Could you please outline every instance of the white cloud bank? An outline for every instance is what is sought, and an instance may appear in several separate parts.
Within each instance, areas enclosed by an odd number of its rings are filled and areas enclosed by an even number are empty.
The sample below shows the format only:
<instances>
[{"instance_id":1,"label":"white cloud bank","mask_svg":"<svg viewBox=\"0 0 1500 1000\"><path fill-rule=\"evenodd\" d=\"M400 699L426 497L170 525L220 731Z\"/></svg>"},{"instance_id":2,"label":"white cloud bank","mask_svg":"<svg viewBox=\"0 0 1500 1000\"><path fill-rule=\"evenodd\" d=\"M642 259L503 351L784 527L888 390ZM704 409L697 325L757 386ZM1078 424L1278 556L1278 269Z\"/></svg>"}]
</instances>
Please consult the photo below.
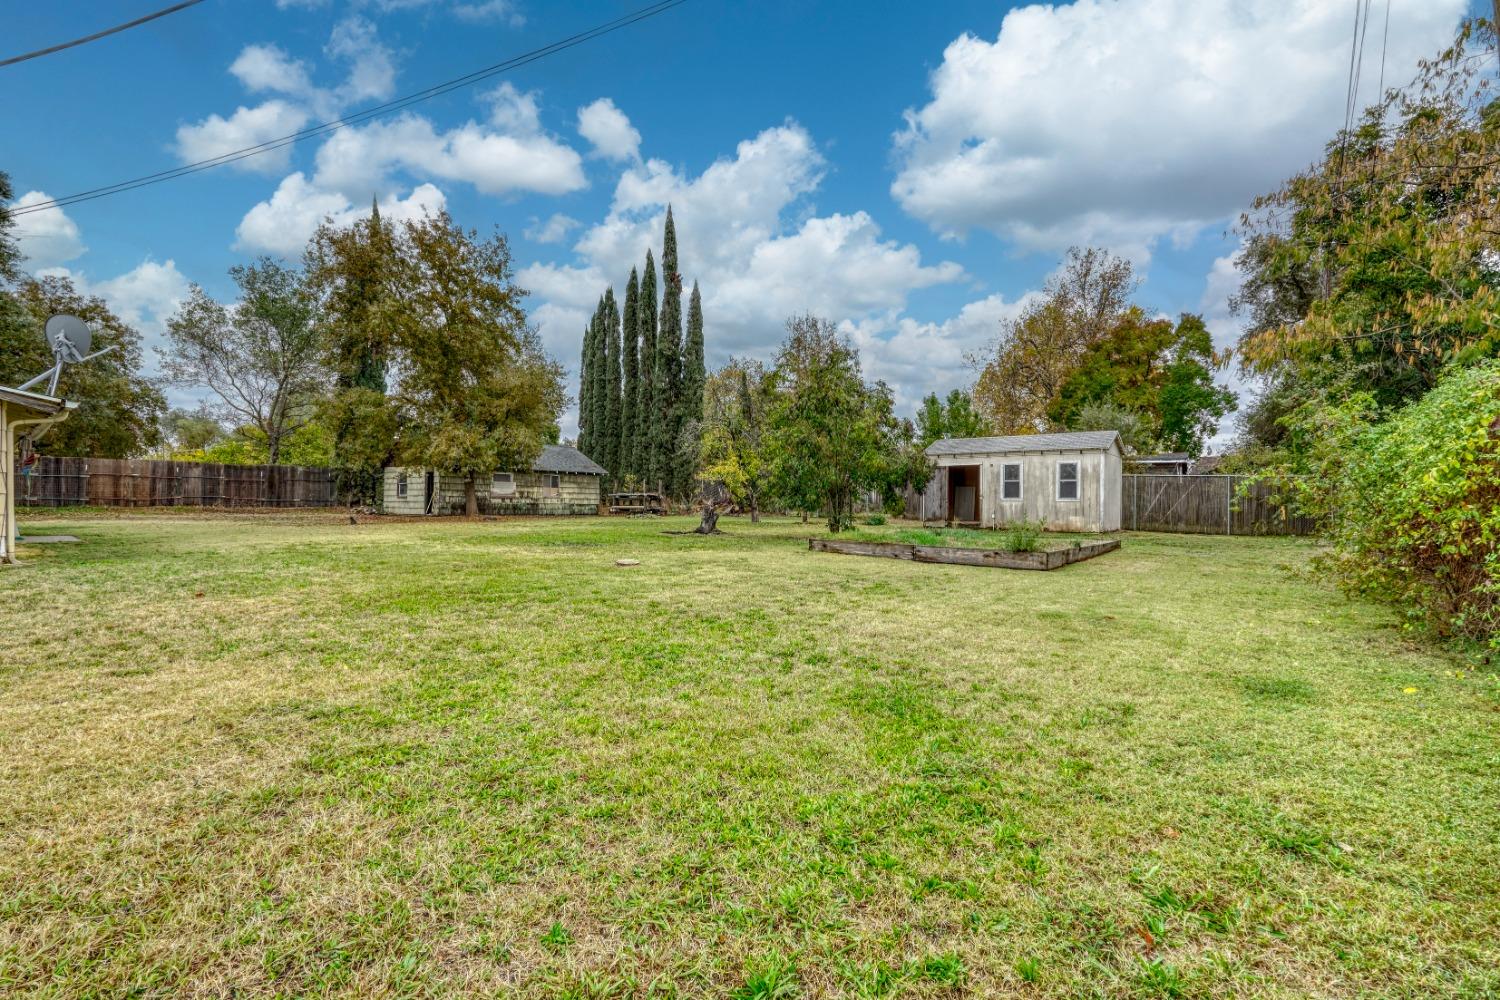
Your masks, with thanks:
<instances>
[{"instance_id":1,"label":"white cloud bank","mask_svg":"<svg viewBox=\"0 0 1500 1000\"><path fill-rule=\"evenodd\" d=\"M890 191L907 212L949 237L980 227L1035 250L1057 250L1072 244L1108 245L1141 260L1162 236L1186 238L1206 224L1225 219L1314 158L1342 121L1351 27L1347 6L1323 0L1246 3L1241 0L1077 0L1072 4L1023 6L1008 13L994 42L965 34L950 44L930 81L931 101L906 113L906 128L894 137L899 167ZM1466 0L1392 4L1386 82L1404 82L1420 59L1443 48L1466 8ZM1374 74L1366 72L1362 100L1374 99Z\"/></svg>"}]
</instances>

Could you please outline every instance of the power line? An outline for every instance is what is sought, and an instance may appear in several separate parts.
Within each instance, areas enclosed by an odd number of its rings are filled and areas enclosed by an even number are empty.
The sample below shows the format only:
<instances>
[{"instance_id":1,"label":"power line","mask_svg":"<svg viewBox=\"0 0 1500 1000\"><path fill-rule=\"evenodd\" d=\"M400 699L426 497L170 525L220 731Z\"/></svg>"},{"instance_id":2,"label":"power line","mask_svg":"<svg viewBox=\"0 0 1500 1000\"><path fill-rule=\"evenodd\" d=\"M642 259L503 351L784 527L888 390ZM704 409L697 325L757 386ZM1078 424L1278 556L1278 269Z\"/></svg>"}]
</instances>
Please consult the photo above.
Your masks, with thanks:
<instances>
[{"instance_id":1,"label":"power line","mask_svg":"<svg viewBox=\"0 0 1500 1000\"><path fill-rule=\"evenodd\" d=\"M6 66L47 55L103 38L149 22L203 2L203 0L186 0L166 8L130 21L77 39L1 60L0 67Z\"/></svg>"},{"instance_id":2,"label":"power line","mask_svg":"<svg viewBox=\"0 0 1500 1000\"><path fill-rule=\"evenodd\" d=\"M470 73L361 111L253 145L178 167L14 209L13 217L71 205L143 187L241 160L364 122L471 85L613 32L681 5L689 0L660 0L649 6L555 42Z\"/></svg>"},{"instance_id":3,"label":"power line","mask_svg":"<svg viewBox=\"0 0 1500 1000\"><path fill-rule=\"evenodd\" d=\"M1384 80L1389 30L1391 0L1386 0L1386 5L1381 57L1378 98L1383 104L1385 100ZM1500 0L1495 1L1500 4Z\"/></svg>"}]
</instances>

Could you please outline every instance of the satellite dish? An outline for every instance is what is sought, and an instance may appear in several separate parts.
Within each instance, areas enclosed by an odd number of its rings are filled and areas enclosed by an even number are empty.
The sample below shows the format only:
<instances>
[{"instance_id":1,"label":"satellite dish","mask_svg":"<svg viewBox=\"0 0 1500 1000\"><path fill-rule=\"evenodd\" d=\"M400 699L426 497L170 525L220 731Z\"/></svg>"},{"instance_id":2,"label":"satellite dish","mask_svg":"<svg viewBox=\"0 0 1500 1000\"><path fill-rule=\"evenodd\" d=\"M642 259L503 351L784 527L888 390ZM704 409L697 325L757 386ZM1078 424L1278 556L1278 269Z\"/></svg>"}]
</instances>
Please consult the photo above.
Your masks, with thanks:
<instances>
[{"instance_id":1,"label":"satellite dish","mask_svg":"<svg viewBox=\"0 0 1500 1000\"><path fill-rule=\"evenodd\" d=\"M55 315L47 320L44 328L45 338L56 362L50 369L18 386L19 390L26 390L45 381L47 385L46 395L55 395L59 378L65 365L83 362L112 351L116 345L110 345L96 352L90 353L92 337L89 327L79 318L68 315Z\"/></svg>"},{"instance_id":2,"label":"satellite dish","mask_svg":"<svg viewBox=\"0 0 1500 1000\"><path fill-rule=\"evenodd\" d=\"M45 335L48 345L55 357L62 361L74 363L81 361L89 352L92 342L90 329L80 318L68 315L54 315L45 323Z\"/></svg>"}]
</instances>

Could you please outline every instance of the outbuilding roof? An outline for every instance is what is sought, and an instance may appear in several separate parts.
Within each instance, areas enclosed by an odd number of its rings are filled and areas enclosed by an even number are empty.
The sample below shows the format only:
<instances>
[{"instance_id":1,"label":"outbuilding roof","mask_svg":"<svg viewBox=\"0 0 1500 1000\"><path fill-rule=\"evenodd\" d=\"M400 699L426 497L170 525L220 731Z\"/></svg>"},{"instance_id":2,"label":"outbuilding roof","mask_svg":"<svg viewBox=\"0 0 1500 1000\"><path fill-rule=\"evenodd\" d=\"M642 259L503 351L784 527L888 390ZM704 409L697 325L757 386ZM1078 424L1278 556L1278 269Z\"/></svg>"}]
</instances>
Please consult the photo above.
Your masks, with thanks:
<instances>
[{"instance_id":1,"label":"outbuilding roof","mask_svg":"<svg viewBox=\"0 0 1500 1000\"><path fill-rule=\"evenodd\" d=\"M1106 450L1116 443L1119 433L1111 430L963 438L948 438L939 440L928 446L925 453L931 456L950 455L1099 450Z\"/></svg>"},{"instance_id":2,"label":"outbuilding roof","mask_svg":"<svg viewBox=\"0 0 1500 1000\"><path fill-rule=\"evenodd\" d=\"M532 467L532 471L554 473L586 474L605 476L607 471L574 447L563 445L546 445Z\"/></svg>"},{"instance_id":3,"label":"outbuilding roof","mask_svg":"<svg viewBox=\"0 0 1500 1000\"><path fill-rule=\"evenodd\" d=\"M1134 457L1130 460L1139 464L1173 464L1192 461L1191 456L1185 452L1170 452Z\"/></svg>"}]
</instances>

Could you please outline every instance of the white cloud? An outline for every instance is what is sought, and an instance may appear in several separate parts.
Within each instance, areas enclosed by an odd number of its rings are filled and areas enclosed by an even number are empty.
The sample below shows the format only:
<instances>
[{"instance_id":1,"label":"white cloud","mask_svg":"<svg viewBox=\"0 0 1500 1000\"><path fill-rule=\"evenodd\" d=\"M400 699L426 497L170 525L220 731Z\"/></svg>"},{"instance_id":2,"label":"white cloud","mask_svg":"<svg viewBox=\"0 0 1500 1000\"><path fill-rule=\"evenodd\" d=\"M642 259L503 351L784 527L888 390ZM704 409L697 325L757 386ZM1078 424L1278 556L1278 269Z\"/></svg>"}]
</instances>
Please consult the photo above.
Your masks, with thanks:
<instances>
[{"instance_id":1,"label":"white cloud","mask_svg":"<svg viewBox=\"0 0 1500 1000\"><path fill-rule=\"evenodd\" d=\"M300 253L315 230L326 218L338 225L344 225L369 213L368 202L355 203L340 193L318 188L298 172L286 177L269 200L255 205L244 217L238 227L236 247L241 250L266 252L293 258ZM415 187L406 198L388 197L380 200L382 218L395 220L411 219L437 213L446 207L446 199L442 192L429 182Z\"/></svg>"},{"instance_id":2,"label":"white cloud","mask_svg":"<svg viewBox=\"0 0 1500 1000\"><path fill-rule=\"evenodd\" d=\"M228 69L251 93L266 91L304 97L314 90L305 63L292 58L282 49L275 45L252 44L245 47Z\"/></svg>"},{"instance_id":3,"label":"white cloud","mask_svg":"<svg viewBox=\"0 0 1500 1000\"><path fill-rule=\"evenodd\" d=\"M491 105L490 122L501 130L516 134L531 134L540 131L540 119L536 91L521 92L509 81L505 81L482 97Z\"/></svg>"},{"instance_id":4,"label":"white cloud","mask_svg":"<svg viewBox=\"0 0 1500 1000\"><path fill-rule=\"evenodd\" d=\"M334 28L324 51L330 56L345 61L349 67L347 78L334 94L340 103L386 99L394 93L396 71L393 57L389 49L379 42L374 25L361 17L350 17L340 21Z\"/></svg>"},{"instance_id":5,"label":"white cloud","mask_svg":"<svg viewBox=\"0 0 1500 1000\"><path fill-rule=\"evenodd\" d=\"M480 0L480 2L455 4L453 8L454 15L464 21L480 23L485 22L498 22L503 21L512 27L524 26L525 18L512 0Z\"/></svg>"},{"instance_id":6,"label":"white cloud","mask_svg":"<svg viewBox=\"0 0 1500 1000\"><path fill-rule=\"evenodd\" d=\"M770 358L783 337L786 317L811 310L868 335L874 370L915 393L928 377L923 367L911 366L896 378L900 350L918 327L899 325L911 292L963 279L963 269L951 261L925 265L916 246L884 239L876 221L865 211L817 216L806 200L819 186L826 165L807 130L791 121L739 143L732 157L720 158L695 177L686 174L654 158L628 167L619 179L608 215L579 235L573 263L537 263L520 270L517 281L532 293L531 317L553 355L576 370L583 326L599 295L609 283L621 294L630 268L642 265L649 246L661 268L660 241L668 203L674 211L685 291L697 279L703 290L709 364L721 364L731 353ZM960 328L943 324L927 331L928 338L941 339ZM572 434L572 416L563 429Z\"/></svg>"},{"instance_id":7,"label":"white cloud","mask_svg":"<svg viewBox=\"0 0 1500 1000\"><path fill-rule=\"evenodd\" d=\"M544 244L560 243L567 238L569 233L581 225L579 221L561 213L555 213L547 219L540 222L534 218L531 226L524 231L526 238Z\"/></svg>"},{"instance_id":8,"label":"white cloud","mask_svg":"<svg viewBox=\"0 0 1500 1000\"><path fill-rule=\"evenodd\" d=\"M908 212L947 236L982 227L1032 249L1054 250L1078 242L1109 245L1141 259L1162 236L1183 238L1208 223L1225 218L1314 158L1342 121L1351 24L1344 7L1324 0L1298 0L1258 5L1229 0L1078 0L1070 4L1029 6L1008 12L993 43L965 34L950 44L931 80L931 101L907 114L907 127L895 137L899 170L890 190ZM1466 0L1431 0L1422 4L1392 4L1386 80L1403 80L1424 56L1448 43ZM1373 80L1361 97L1374 98Z\"/></svg>"},{"instance_id":9,"label":"white cloud","mask_svg":"<svg viewBox=\"0 0 1500 1000\"><path fill-rule=\"evenodd\" d=\"M407 113L391 120L338 130L317 151L315 181L319 187L361 199L386 186L389 173L400 168L416 176L466 182L484 194L503 195L524 192L559 195L586 187L581 158L573 149L540 132L504 133L472 121L440 133L427 118Z\"/></svg>"},{"instance_id":10,"label":"white cloud","mask_svg":"<svg viewBox=\"0 0 1500 1000\"><path fill-rule=\"evenodd\" d=\"M176 135L176 151L180 159L187 163L208 159L260 144L299 131L310 120L307 111L276 98L254 108L240 107L227 119L215 114L196 124L179 126ZM290 159L291 145L284 145L279 148L229 161L236 169L264 173L273 173L285 168Z\"/></svg>"},{"instance_id":11,"label":"white cloud","mask_svg":"<svg viewBox=\"0 0 1500 1000\"><path fill-rule=\"evenodd\" d=\"M59 206L29 213L16 218L14 232L23 257L22 264L28 271L55 267L79 256L86 251L77 225ZM44 191L34 190L27 192L10 204L13 209L25 208L52 200Z\"/></svg>"},{"instance_id":12,"label":"white cloud","mask_svg":"<svg viewBox=\"0 0 1500 1000\"><path fill-rule=\"evenodd\" d=\"M131 270L112 278L98 282L91 281L85 272L62 267L45 268L36 273L42 277L53 276L69 278L80 294L101 297L110 309L126 323L141 332L148 345L159 342L169 318L188 297L189 283L170 258L163 263L148 258Z\"/></svg>"},{"instance_id":13,"label":"white cloud","mask_svg":"<svg viewBox=\"0 0 1500 1000\"><path fill-rule=\"evenodd\" d=\"M593 146L597 155L613 160L638 160L641 135L631 124L628 117L616 107L610 98L601 98L578 110L578 133Z\"/></svg>"}]
</instances>

